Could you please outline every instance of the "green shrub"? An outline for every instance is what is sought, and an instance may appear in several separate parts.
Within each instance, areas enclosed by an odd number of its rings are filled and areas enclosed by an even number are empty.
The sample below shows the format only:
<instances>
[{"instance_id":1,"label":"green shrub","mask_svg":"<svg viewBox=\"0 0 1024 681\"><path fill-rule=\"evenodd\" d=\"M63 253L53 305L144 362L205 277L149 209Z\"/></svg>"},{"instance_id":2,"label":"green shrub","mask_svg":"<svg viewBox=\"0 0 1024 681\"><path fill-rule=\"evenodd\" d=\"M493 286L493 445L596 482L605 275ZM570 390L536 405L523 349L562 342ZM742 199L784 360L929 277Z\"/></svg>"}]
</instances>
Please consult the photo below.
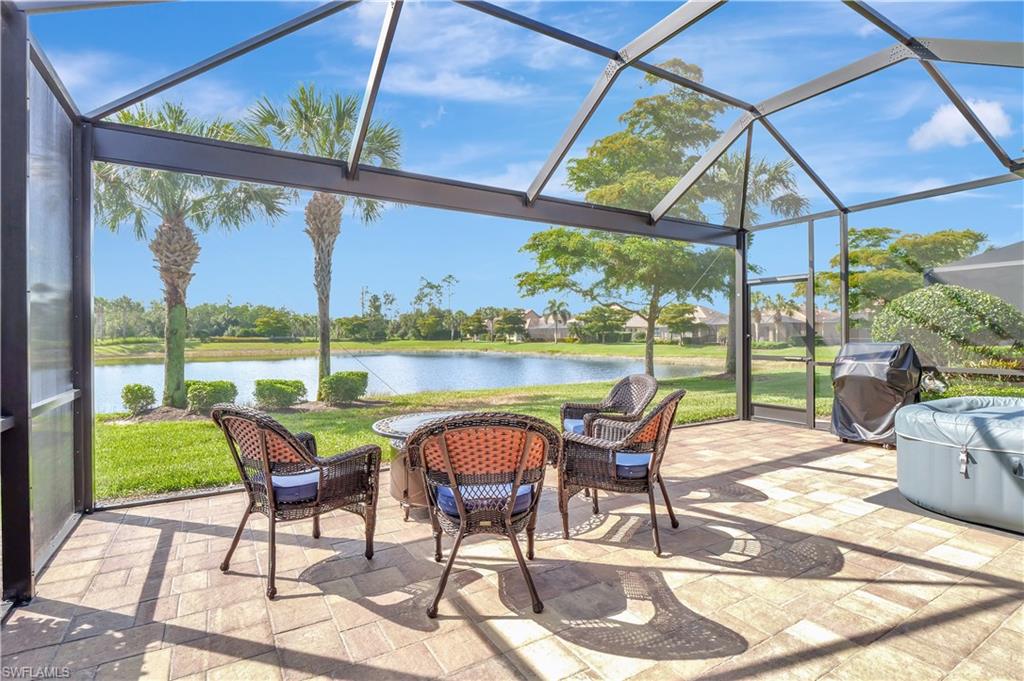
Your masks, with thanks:
<instances>
[{"instance_id":1,"label":"green shrub","mask_svg":"<svg viewBox=\"0 0 1024 681\"><path fill-rule=\"evenodd\" d=\"M269 379L255 380L254 396L257 406L263 409L288 407L298 402L306 397L306 387L303 381L299 380Z\"/></svg>"},{"instance_id":2,"label":"green shrub","mask_svg":"<svg viewBox=\"0 0 1024 681\"><path fill-rule=\"evenodd\" d=\"M756 340L751 342L751 347L754 349L782 349L791 347L791 344L787 341L776 341Z\"/></svg>"},{"instance_id":3,"label":"green shrub","mask_svg":"<svg viewBox=\"0 0 1024 681\"><path fill-rule=\"evenodd\" d=\"M987 292L950 285L933 285L916 290L890 301L874 318L871 331L872 339L879 342L903 341L910 342L922 357L923 363L941 366L998 366L1000 361L1006 361L1005 354L986 347L1012 344L1019 347L1024 339L1024 315L1010 304Z\"/></svg>"},{"instance_id":4,"label":"green shrub","mask_svg":"<svg viewBox=\"0 0 1024 681\"><path fill-rule=\"evenodd\" d=\"M152 408L156 401L154 389L150 386L142 384L127 384L122 388L121 397L125 407L134 417Z\"/></svg>"},{"instance_id":5,"label":"green shrub","mask_svg":"<svg viewBox=\"0 0 1024 681\"><path fill-rule=\"evenodd\" d=\"M319 399L331 406L337 406L354 401L364 394L368 385L368 373L364 372L349 371L335 373L322 379L319 385Z\"/></svg>"},{"instance_id":6,"label":"green shrub","mask_svg":"<svg viewBox=\"0 0 1024 681\"><path fill-rule=\"evenodd\" d=\"M793 347L805 347L806 343L804 334L797 335L791 336L788 340L789 345ZM824 346L825 344L823 337L821 335L815 334L814 339L814 346Z\"/></svg>"},{"instance_id":7,"label":"green shrub","mask_svg":"<svg viewBox=\"0 0 1024 681\"><path fill-rule=\"evenodd\" d=\"M208 413L214 404L224 402L234 402L238 392L234 382L222 380L209 381L187 380L185 382L187 401L187 407L190 412L203 413Z\"/></svg>"},{"instance_id":8,"label":"green shrub","mask_svg":"<svg viewBox=\"0 0 1024 681\"><path fill-rule=\"evenodd\" d=\"M1024 383L981 379L969 379L965 380L959 377L943 376L943 380L948 382L948 387L941 391L931 391L925 390L922 394L922 399L926 401L951 397L976 396L1019 397L1024 398Z\"/></svg>"},{"instance_id":9,"label":"green shrub","mask_svg":"<svg viewBox=\"0 0 1024 681\"><path fill-rule=\"evenodd\" d=\"M113 338L94 339L94 345L98 346L119 345L144 344L158 343L162 344L165 339L158 337L111 337Z\"/></svg>"}]
</instances>

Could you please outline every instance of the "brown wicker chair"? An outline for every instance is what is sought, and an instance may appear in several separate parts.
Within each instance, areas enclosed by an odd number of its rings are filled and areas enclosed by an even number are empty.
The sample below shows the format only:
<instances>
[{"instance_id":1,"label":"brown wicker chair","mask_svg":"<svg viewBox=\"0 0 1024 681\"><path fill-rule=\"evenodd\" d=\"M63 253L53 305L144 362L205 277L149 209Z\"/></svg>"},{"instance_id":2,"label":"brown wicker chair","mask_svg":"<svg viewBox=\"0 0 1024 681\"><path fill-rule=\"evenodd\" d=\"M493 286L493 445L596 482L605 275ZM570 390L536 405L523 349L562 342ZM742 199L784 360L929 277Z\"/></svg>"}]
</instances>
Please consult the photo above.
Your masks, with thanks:
<instances>
[{"instance_id":1,"label":"brown wicker chair","mask_svg":"<svg viewBox=\"0 0 1024 681\"><path fill-rule=\"evenodd\" d=\"M442 561L441 531L455 536L454 544L440 579L434 600L427 610L427 615L434 619L459 547L464 537L473 534L496 534L506 536L511 543L533 601L533 610L539 613L543 608L515 535L525 529L528 543L527 556L532 560L534 551L534 533L547 458L554 450L556 459L562 442L556 429L538 418L506 413L475 413L443 418L427 423L412 433L405 443L411 465L420 469L424 477L435 543L435 561Z\"/></svg>"},{"instance_id":2,"label":"brown wicker chair","mask_svg":"<svg viewBox=\"0 0 1024 681\"><path fill-rule=\"evenodd\" d=\"M226 572L250 514L256 510L269 518L269 574L267 596L272 599L276 596L275 578L276 558L275 527L278 522L313 518L313 538L320 537L319 515L339 508L360 515L365 521L365 558L372 558L381 449L375 445L367 445L327 458L318 457L315 439L310 433L291 433L273 418L255 410L230 404L214 405L211 413L213 420L223 431L249 498L249 502L220 569Z\"/></svg>"},{"instance_id":3,"label":"brown wicker chair","mask_svg":"<svg viewBox=\"0 0 1024 681\"><path fill-rule=\"evenodd\" d=\"M655 553L660 556L661 549L654 498L654 484L660 486L673 527L679 527L660 473L660 468L678 404L687 391L679 390L670 394L644 418L634 424L600 417L592 422L593 436L568 432L563 434L563 451L559 466L559 510L562 516L564 538L568 539L568 505L571 497L585 490L592 490L593 513L598 513L597 489L627 493L646 493L649 497Z\"/></svg>"},{"instance_id":4,"label":"brown wicker chair","mask_svg":"<svg viewBox=\"0 0 1024 681\"><path fill-rule=\"evenodd\" d=\"M629 422L638 420L657 392L658 386L656 379L645 374L634 374L624 378L615 385L605 399L598 403L564 403L561 410L562 431L581 433L590 436L594 419L601 418Z\"/></svg>"}]
</instances>

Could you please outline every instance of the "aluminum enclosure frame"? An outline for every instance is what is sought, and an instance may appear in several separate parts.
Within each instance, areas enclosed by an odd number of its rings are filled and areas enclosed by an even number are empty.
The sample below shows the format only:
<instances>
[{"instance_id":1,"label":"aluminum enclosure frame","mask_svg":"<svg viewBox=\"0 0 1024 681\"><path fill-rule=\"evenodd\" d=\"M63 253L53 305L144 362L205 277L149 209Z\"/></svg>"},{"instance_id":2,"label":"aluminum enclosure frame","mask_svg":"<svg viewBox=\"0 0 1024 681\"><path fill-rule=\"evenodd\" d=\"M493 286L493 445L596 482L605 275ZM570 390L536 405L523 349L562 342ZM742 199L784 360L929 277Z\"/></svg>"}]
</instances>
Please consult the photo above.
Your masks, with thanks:
<instances>
[{"instance_id":1,"label":"aluminum enclosure frame","mask_svg":"<svg viewBox=\"0 0 1024 681\"><path fill-rule=\"evenodd\" d=\"M0 468L3 480L3 584L6 597L21 601L32 597L34 588L31 560L31 501L29 483L29 431L32 414L75 402L76 510L92 509L93 403L92 369L91 162L105 161L339 193L437 208L729 247L735 251L735 347L737 367L737 416L749 419L750 372L747 234L806 221L827 217L840 217L841 340L849 340L849 213L1020 180L1024 174L1024 163L1007 155L940 72L938 61L1024 68L1022 43L912 37L862 1L846 3L894 38L897 44L754 105L644 61L642 56L722 4L688 2L618 51L492 4L475 0L455 0L465 7L609 59L613 74L602 76L612 81L624 68L633 68L740 109L740 120L714 143L692 172L651 212L632 211L542 195L548 177L527 193L358 164L361 148L355 143L346 162L113 124L98 120L356 4L358 0L330 2L121 97L83 116L36 41L31 38L26 21L29 14L115 7L146 0L44 0L22 5L2 0L4 42L0 47L0 126L3 232L0 236L0 256L5 264L0 279L0 330L4 383L0 404ZM978 180L855 205L845 205L767 119L772 114L906 60L917 60L1009 172ZM73 275L74 299L73 389L36 405L32 403L28 370L26 257L18 257L26 245L26 119L23 76L30 63L37 69L75 126ZM752 127L759 120L835 204L836 210L752 226L743 215L737 228L669 217L672 206L740 135L747 132L745 168L749 169ZM366 134L402 4L395 0L385 20L368 79L358 128ZM569 132L584 125L611 85L600 80L569 124ZM976 375L1007 375L1006 370L975 370ZM568 152L564 136L550 157ZM28 559L18 559L19 547ZM743 178L745 194L749 172Z\"/></svg>"},{"instance_id":2,"label":"aluminum enclosure frame","mask_svg":"<svg viewBox=\"0 0 1024 681\"><path fill-rule=\"evenodd\" d=\"M108 123L97 123L92 126L94 160L320 191L332 192L387 201L555 224L584 227L607 231L735 247L737 230L723 226L672 218L650 225L646 213L542 196L528 206L521 192L370 166L360 166L358 179L352 179L345 162L252 146Z\"/></svg>"}]
</instances>

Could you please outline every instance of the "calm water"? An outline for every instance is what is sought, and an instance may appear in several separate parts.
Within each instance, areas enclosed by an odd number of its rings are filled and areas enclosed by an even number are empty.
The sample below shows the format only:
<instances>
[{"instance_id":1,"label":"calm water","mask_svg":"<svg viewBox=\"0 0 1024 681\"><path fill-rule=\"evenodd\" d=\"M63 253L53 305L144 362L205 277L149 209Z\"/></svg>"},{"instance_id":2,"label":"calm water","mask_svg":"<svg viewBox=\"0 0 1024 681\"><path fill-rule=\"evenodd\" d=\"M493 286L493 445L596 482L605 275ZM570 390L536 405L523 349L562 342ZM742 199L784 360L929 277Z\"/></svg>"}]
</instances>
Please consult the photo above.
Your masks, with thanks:
<instances>
[{"instance_id":1,"label":"calm water","mask_svg":"<svg viewBox=\"0 0 1024 681\"><path fill-rule=\"evenodd\" d=\"M537 357L496 353L447 353L413 354L387 353L389 354L332 355L332 371L369 371L368 395L386 395L462 389L493 388L608 380L643 371L642 361L625 359L594 359ZM186 379L232 380L239 389L238 402L251 401L255 380L271 378L304 380L309 398L316 394L316 357L303 357L277 360L248 360L186 363ZM120 396L123 386L130 383L142 383L153 387L159 400L163 386L163 367L161 363L96 366L95 371L95 389L96 411L100 413L124 411ZM656 366L658 377L680 377L700 374L707 367L678 365Z\"/></svg>"}]
</instances>

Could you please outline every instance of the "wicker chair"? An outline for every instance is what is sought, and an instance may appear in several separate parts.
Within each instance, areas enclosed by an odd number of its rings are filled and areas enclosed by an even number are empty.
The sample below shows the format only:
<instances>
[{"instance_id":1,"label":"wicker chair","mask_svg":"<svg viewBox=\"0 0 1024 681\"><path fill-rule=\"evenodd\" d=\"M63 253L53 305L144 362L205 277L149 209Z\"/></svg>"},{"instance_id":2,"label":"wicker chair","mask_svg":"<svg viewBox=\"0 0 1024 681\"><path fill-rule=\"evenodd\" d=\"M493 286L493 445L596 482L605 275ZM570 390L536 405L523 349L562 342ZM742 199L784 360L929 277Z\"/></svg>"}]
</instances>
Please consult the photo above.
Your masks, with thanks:
<instances>
[{"instance_id":1,"label":"wicker chair","mask_svg":"<svg viewBox=\"0 0 1024 681\"><path fill-rule=\"evenodd\" d=\"M230 404L220 404L212 407L212 418L224 433L249 498L248 504L220 569L226 572L251 512L257 511L269 518L269 574L267 596L272 599L276 596L275 576L276 550L275 529L278 522L313 518L313 538L320 537L319 515L339 508L360 515L365 521L365 557L372 558L381 449L375 445L367 445L327 458L318 457L315 439L310 433L292 433L272 418L258 411Z\"/></svg>"},{"instance_id":2,"label":"wicker chair","mask_svg":"<svg viewBox=\"0 0 1024 681\"><path fill-rule=\"evenodd\" d=\"M654 378L645 374L634 374L624 378L615 385L605 399L598 403L564 403L561 409L561 419L563 431L579 433L590 435L594 419L601 418L629 422L638 420L657 392L658 384Z\"/></svg>"},{"instance_id":3,"label":"wicker chair","mask_svg":"<svg viewBox=\"0 0 1024 681\"><path fill-rule=\"evenodd\" d=\"M673 528L679 527L660 473L660 468L678 404L687 391L679 390L670 394L644 418L635 423L626 423L618 420L599 418L592 421L593 435L567 432L563 434L563 451L559 466L559 510L562 516L563 537L568 539L568 505L571 497L587 489L594 490L592 497L594 514L598 512L597 489L626 493L647 493L650 505L655 554L660 555L661 549L654 498L654 484L660 486Z\"/></svg>"},{"instance_id":4,"label":"wicker chair","mask_svg":"<svg viewBox=\"0 0 1024 681\"><path fill-rule=\"evenodd\" d=\"M532 560L534 551L534 533L547 458L561 449L561 439L556 429L537 418L507 413L475 413L442 418L425 424L411 434L405 443L411 466L422 470L435 542L435 561L442 562L441 531L455 537L454 544L440 579L434 600L427 610L427 615L434 619L459 547L465 536L475 534L505 535L511 543L531 596L534 611L540 613L543 608L515 536L525 529L528 543L527 556Z\"/></svg>"}]
</instances>

